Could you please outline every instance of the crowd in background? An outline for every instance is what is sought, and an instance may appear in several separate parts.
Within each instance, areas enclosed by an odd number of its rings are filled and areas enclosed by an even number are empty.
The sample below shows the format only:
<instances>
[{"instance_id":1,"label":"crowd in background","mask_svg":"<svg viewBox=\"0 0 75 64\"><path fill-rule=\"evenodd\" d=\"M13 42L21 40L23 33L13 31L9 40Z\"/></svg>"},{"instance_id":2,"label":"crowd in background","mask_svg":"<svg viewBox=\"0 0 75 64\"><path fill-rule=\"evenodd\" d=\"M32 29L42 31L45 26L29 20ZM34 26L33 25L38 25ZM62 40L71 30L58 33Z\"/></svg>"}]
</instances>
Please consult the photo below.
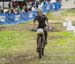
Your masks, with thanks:
<instances>
[{"instance_id":1,"label":"crowd in background","mask_svg":"<svg viewBox=\"0 0 75 64\"><path fill-rule=\"evenodd\" d=\"M9 2L8 7L9 7L7 11L5 12L4 11L4 9L0 7L0 13L19 13L22 12L35 11L37 7L38 9L41 5L41 3L44 3L45 5L45 2L50 2L52 0L32 0L34 1L30 0L26 2L21 2L23 3L19 2ZM56 0L57 2L62 0Z\"/></svg>"}]
</instances>

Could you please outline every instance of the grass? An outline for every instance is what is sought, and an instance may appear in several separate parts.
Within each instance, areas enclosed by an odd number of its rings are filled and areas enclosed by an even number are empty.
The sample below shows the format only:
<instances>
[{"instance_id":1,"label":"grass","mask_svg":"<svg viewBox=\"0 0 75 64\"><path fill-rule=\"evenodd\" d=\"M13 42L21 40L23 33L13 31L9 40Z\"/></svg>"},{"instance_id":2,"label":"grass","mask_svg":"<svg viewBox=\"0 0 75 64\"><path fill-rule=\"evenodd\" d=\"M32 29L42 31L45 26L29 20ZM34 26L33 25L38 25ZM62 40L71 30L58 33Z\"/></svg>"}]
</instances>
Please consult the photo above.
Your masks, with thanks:
<instances>
[{"instance_id":1,"label":"grass","mask_svg":"<svg viewBox=\"0 0 75 64\"><path fill-rule=\"evenodd\" d=\"M62 12L62 15L65 16L75 16L75 9L69 9L71 10L66 10Z\"/></svg>"},{"instance_id":2,"label":"grass","mask_svg":"<svg viewBox=\"0 0 75 64\"><path fill-rule=\"evenodd\" d=\"M49 20L62 20L62 18L58 16L54 16L52 12L48 13L47 12L47 16Z\"/></svg>"},{"instance_id":3,"label":"grass","mask_svg":"<svg viewBox=\"0 0 75 64\"><path fill-rule=\"evenodd\" d=\"M7 53L7 50L15 49L14 50L19 48L20 47L21 47L27 43L23 43L26 42L28 39L29 41L31 37L32 36L28 34L32 32L26 31L21 32L17 31L9 31L11 30L8 31L0 32L0 42L1 46L0 44L0 49L7 49L6 51ZM30 37L30 38L29 39L29 37ZM4 52L5 52L5 51L4 50ZM11 52L10 51L10 53L11 53Z\"/></svg>"},{"instance_id":4,"label":"grass","mask_svg":"<svg viewBox=\"0 0 75 64\"><path fill-rule=\"evenodd\" d=\"M40 60L38 59L38 55L36 53L36 34L35 32L27 31L17 31L8 30L4 31L1 31L0 34L0 57L3 58L7 58L16 57L14 58L18 57L16 60L12 60L16 62L16 64L25 64L23 63L28 64L35 64L33 63L38 64L40 64L44 62L44 64L51 64L49 63L54 64L52 63L56 62L56 64L63 64L62 61L66 62L65 61L69 62L67 63L70 64L70 62L74 61L73 57L74 59L75 57L71 54L74 54L75 53L74 49L75 49L74 45L75 45L74 41L75 37L74 37L72 32L49 32L48 39L48 43L45 50L45 56ZM3 61L8 64L12 64L14 63L7 62L7 60ZM17 56L23 56L22 58ZM3 64L3 62L0 63L1 64ZM19 59L21 58L22 60ZM69 54L71 55L68 55Z\"/></svg>"}]
</instances>

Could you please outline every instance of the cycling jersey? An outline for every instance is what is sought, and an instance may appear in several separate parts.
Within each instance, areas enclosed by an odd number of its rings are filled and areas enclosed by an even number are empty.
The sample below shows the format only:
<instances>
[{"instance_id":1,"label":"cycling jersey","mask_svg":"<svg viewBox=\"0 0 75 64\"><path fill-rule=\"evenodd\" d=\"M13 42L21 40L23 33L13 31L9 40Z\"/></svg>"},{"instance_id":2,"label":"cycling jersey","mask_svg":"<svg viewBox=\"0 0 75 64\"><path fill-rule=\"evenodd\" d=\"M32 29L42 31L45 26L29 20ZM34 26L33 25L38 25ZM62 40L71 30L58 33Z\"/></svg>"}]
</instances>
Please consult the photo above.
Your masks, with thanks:
<instances>
[{"instance_id":1,"label":"cycling jersey","mask_svg":"<svg viewBox=\"0 0 75 64\"><path fill-rule=\"evenodd\" d=\"M34 22L37 21L38 21L39 25L38 24L38 28L45 28L46 24L46 23L48 20L47 16L46 15L38 16L38 15L34 18Z\"/></svg>"}]
</instances>

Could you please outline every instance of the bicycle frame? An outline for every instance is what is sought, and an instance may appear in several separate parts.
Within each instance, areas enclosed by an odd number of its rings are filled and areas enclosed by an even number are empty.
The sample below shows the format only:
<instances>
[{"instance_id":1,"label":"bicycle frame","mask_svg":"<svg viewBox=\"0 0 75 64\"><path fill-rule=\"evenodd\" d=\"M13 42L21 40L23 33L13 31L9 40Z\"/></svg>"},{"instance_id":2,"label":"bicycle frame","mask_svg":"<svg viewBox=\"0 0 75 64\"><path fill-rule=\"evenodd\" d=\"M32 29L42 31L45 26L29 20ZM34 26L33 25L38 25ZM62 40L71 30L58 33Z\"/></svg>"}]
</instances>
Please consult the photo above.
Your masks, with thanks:
<instances>
[{"instance_id":1,"label":"bicycle frame","mask_svg":"<svg viewBox=\"0 0 75 64\"><path fill-rule=\"evenodd\" d=\"M39 49L38 54L39 52L39 58L41 58L42 57L44 53L44 49L45 39L44 33L40 34L37 34L37 48Z\"/></svg>"}]
</instances>

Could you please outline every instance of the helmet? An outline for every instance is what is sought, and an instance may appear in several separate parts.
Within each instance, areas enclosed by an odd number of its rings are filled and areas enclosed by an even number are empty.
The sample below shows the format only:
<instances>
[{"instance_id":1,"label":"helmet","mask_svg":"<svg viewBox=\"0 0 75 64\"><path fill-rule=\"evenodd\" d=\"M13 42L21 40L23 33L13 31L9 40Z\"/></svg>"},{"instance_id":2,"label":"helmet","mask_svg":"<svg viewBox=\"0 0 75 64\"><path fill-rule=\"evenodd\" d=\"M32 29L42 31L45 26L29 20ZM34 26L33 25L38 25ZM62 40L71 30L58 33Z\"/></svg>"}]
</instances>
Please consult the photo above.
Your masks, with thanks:
<instances>
[{"instance_id":1,"label":"helmet","mask_svg":"<svg viewBox=\"0 0 75 64\"><path fill-rule=\"evenodd\" d=\"M42 15L43 14L41 9L37 9L37 13L38 15Z\"/></svg>"}]
</instances>

